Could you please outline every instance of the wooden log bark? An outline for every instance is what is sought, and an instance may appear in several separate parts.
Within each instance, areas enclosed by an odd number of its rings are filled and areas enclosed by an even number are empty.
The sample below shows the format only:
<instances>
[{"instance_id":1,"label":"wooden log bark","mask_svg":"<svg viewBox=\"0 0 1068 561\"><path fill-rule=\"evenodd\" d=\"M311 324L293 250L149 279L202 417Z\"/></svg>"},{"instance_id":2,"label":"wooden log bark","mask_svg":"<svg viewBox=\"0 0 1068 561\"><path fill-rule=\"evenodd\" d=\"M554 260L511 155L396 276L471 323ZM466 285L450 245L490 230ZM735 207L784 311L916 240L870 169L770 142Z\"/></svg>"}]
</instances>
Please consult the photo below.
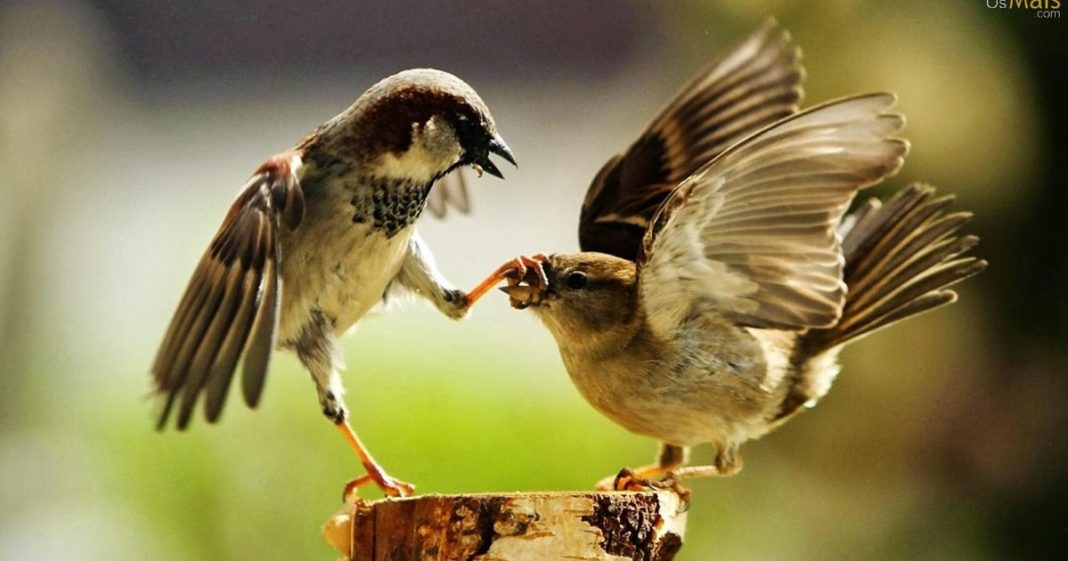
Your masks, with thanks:
<instances>
[{"instance_id":1,"label":"wooden log bark","mask_svg":"<svg viewBox=\"0 0 1068 561\"><path fill-rule=\"evenodd\" d=\"M351 561L540 561L561 559L595 561L670 561L682 545L686 520L686 504L672 491L606 492L428 495L402 499L385 499L373 502L355 501L348 504L323 526L324 538Z\"/></svg>"}]
</instances>

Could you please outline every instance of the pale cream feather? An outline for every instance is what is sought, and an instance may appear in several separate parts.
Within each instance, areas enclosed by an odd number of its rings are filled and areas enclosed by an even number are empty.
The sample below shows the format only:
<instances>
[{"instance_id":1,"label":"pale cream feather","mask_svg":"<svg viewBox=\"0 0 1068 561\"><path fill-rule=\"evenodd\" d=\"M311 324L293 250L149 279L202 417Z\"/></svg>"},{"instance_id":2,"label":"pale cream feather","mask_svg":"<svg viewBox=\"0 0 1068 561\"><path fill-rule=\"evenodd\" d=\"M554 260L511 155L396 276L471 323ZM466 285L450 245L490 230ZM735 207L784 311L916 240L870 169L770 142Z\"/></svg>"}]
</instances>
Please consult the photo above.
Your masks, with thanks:
<instances>
[{"instance_id":1,"label":"pale cream feather","mask_svg":"<svg viewBox=\"0 0 1068 561\"><path fill-rule=\"evenodd\" d=\"M762 328L799 329L833 325L840 316L845 294L839 236L834 232L855 192L897 172L909 145L894 136L904 125L904 117L889 112L895 101L893 94L871 94L830 102L785 119L736 144L685 180L661 207L646 234L639 262L640 296L654 332L669 338L697 299L710 299L721 312L743 325Z\"/></svg>"}]
</instances>

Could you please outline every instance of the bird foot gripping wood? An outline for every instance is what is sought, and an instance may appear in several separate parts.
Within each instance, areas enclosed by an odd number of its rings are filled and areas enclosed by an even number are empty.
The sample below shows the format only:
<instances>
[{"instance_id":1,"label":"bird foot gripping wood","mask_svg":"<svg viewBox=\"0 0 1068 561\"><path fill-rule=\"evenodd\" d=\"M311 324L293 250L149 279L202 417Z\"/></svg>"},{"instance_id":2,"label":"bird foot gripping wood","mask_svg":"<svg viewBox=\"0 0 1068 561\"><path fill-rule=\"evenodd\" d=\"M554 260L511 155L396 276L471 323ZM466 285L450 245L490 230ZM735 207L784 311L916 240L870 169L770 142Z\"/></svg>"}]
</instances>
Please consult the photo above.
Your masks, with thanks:
<instances>
[{"instance_id":1,"label":"bird foot gripping wood","mask_svg":"<svg viewBox=\"0 0 1068 561\"><path fill-rule=\"evenodd\" d=\"M617 475L603 479L597 483L596 489L603 491L613 490L618 491L640 492L655 491L671 491L679 497L684 504L689 504L691 491L681 484L681 479L673 468L667 468L659 466L646 466L642 468L633 469L625 467L620 470Z\"/></svg>"},{"instance_id":2,"label":"bird foot gripping wood","mask_svg":"<svg viewBox=\"0 0 1068 561\"><path fill-rule=\"evenodd\" d=\"M415 485L402 481L398 480L379 470L377 477L370 473L347 482L343 491L342 500L346 502L352 497L356 496L358 489L373 483L386 495L392 497L408 497L414 495L415 489Z\"/></svg>"},{"instance_id":3,"label":"bird foot gripping wood","mask_svg":"<svg viewBox=\"0 0 1068 561\"><path fill-rule=\"evenodd\" d=\"M686 503L669 489L633 493L606 492L485 494L481 495L430 495L401 499L385 499L373 502L351 500L323 526L324 539L350 561L450 560L491 561L525 561L557 559L670 561L681 547L686 523Z\"/></svg>"},{"instance_id":4,"label":"bird foot gripping wood","mask_svg":"<svg viewBox=\"0 0 1068 561\"><path fill-rule=\"evenodd\" d=\"M398 480L388 475L375 460L344 417L336 425L359 458L367 474L358 478L349 481L345 486L343 493L342 500L347 502L351 496L355 498L357 488L373 483L385 494L392 497L406 497L414 494L415 488L412 484Z\"/></svg>"}]
</instances>

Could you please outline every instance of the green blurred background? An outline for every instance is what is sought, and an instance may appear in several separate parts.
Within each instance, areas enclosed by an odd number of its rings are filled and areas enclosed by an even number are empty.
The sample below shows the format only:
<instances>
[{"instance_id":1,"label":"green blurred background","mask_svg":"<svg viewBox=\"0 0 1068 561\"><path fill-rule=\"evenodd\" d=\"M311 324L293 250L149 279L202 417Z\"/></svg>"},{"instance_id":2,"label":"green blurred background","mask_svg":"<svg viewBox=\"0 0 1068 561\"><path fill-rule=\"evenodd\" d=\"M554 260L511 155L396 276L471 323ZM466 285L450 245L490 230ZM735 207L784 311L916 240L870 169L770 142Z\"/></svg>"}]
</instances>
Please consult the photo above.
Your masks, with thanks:
<instances>
[{"instance_id":1,"label":"green blurred background","mask_svg":"<svg viewBox=\"0 0 1068 561\"><path fill-rule=\"evenodd\" d=\"M1068 255L1066 21L1038 19L1032 11L988 9L983 0L704 2L367 2L143 2L63 0L0 5L0 559L334 559L318 527L338 506L342 483L361 473L351 452L319 413L312 386L291 355L276 360L261 410L252 413L234 400L217 428L199 422L186 434L154 432L147 368L192 267L235 193L255 166L343 108L376 79L409 66L435 66L461 75L483 95L522 165L505 180L473 180L474 213L422 226L445 274L465 287L517 252L575 250L578 206L588 182L607 157L626 146L683 81L773 13L804 48L807 104L862 91L896 90L914 148L904 170L878 193L882 195L920 178L958 195L960 207L973 210L991 270L961 287L962 302L866 339L845 352L843 376L820 406L743 451L748 467L736 478L695 482L688 538L679 560L1065 559L1068 536L1068 329ZM529 314L513 312L500 295L490 297L463 323L454 324L419 302L365 320L344 345L353 422L388 469L427 492L588 489L601 476L653 459L656 442L627 433L594 412L571 387L550 337Z\"/></svg>"}]
</instances>

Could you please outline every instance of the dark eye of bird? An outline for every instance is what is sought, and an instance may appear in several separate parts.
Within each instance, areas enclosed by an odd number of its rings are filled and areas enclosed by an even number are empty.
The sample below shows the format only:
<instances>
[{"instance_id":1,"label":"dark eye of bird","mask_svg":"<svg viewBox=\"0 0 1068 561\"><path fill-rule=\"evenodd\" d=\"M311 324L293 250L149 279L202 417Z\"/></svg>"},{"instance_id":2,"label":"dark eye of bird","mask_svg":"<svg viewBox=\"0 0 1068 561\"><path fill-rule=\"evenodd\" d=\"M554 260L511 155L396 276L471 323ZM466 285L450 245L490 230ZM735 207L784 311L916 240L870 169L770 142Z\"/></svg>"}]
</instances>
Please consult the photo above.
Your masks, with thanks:
<instances>
[{"instance_id":1,"label":"dark eye of bird","mask_svg":"<svg viewBox=\"0 0 1068 561\"><path fill-rule=\"evenodd\" d=\"M577 290L585 288L588 283L588 277L584 272L578 271L570 272L566 277L565 282L568 288Z\"/></svg>"},{"instance_id":2,"label":"dark eye of bird","mask_svg":"<svg viewBox=\"0 0 1068 561\"><path fill-rule=\"evenodd\" d=\"M479 130L478 123L467 115L462 113L456 113L452 120L452 124L462 144L466 145L477 141L482 135Z\"/></svg>"}]
</instances>

